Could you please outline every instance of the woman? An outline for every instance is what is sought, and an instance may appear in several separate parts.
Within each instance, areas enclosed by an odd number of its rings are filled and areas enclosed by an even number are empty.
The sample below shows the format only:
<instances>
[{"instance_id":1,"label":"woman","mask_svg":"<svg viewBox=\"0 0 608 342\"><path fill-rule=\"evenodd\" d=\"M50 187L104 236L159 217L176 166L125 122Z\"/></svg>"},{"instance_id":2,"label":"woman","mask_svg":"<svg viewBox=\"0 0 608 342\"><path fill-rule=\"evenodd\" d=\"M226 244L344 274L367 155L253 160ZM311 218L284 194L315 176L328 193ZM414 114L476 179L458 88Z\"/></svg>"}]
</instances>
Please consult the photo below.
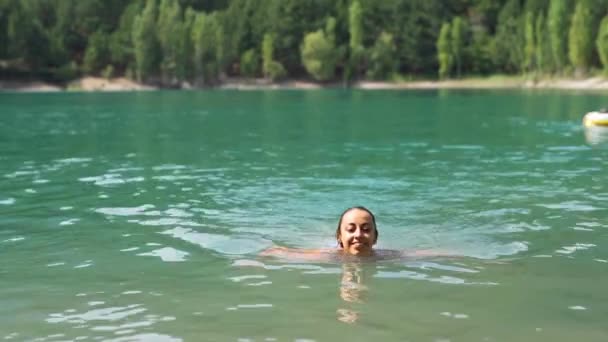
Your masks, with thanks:
<instances>
[{"instance_id":1,"label":"woman","mask_svg":"<svg viewBox=\"0 0 608 342\"><path fill-rule=\"evenodd\" d=\"M321 260L329 260L336 255L344 258L361 257L381 258L379 259L419 256L438 256L442 254L430 251L421 251L409 252L390 250L378 250L373 248L377 241L379 235L374 214L367 208L361 206L357 206L346 209L340 217L335 235L339 249L298 250L281 247L272 247L262 252L261 255L282 257L292 259Z\"/></svg>"}]
</instances>

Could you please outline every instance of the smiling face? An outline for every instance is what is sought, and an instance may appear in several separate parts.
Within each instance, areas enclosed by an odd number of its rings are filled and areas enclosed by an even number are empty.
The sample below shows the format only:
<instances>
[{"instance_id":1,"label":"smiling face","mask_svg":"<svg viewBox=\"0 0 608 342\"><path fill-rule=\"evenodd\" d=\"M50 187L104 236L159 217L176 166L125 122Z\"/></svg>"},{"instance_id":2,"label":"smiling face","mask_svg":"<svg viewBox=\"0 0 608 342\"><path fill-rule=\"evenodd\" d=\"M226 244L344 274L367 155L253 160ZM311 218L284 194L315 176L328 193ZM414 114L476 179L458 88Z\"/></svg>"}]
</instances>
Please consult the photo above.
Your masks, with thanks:
<instances>
[{"instance_id":1,"label":"smiling face","mask_svg":"<svg viewBox=\"0 0 608 342\"><path fill-rule=\"evenodd\" d=\"M357 255L362 256L371 255L373 246L376 242L377 238L377 232L374 218L371 213L366 210L358 208L354 208L349 210L342 216L338 231L336 235L339 244L344 251L352 255Z\"/></svg>"}]
</instances>

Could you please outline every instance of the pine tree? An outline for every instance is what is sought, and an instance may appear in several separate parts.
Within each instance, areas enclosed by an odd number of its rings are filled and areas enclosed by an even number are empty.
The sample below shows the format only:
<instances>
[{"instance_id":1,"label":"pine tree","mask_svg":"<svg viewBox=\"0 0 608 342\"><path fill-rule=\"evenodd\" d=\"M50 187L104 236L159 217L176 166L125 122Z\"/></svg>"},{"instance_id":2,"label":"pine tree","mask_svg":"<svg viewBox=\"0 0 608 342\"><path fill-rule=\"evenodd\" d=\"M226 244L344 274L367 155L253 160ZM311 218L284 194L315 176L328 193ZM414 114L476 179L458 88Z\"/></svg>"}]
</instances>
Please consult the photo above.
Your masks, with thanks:
<instances>
[{"instance_id":1,"label":"pine tree","mask_svg":"<svg viewBox=\"0 0 608 342\"><path fill-rule=\"evenodd\" d=\"M598 54L603 67L604 73L608 74L608 16L605 16L602 20L600 26L596 43Z\"/></svg>"},{"instance_id":2,"label":"pine tree","mask_svg":"<svg viewBox=\"0 0 608 342\"><path fill-rule=\"evenodd\" d=\"M451 27L450 23L445 22L442 26L439 35L436 46L437 46L438 59L439 63L439 77L442 79L449 77L451 71L453 58L451 50L450 37Z\"/></svg>"},{"instance_id":3,"label":"pine tree","mask_svg":"<svg viewBox=\"0 0 608 342\"><path fill-rule=\"evenodd\" d=\"M537 17L535 23L535 40L537 43L536 56L536 67L539 72L546 72L552 70L551 47L550 42L548 36L547 26L544 14L541 12Z\"/></svg>"},{"instance_id":4,"label":"pine tree","mask_svg":"<svg viewBox=\"0 0 608 342\"><path fill-rule=\"evenodd\" d=\"M451 26L450 42L451 48L451 54L454 61L456 65L457 77L460 78L461 74L463 56L466 38L467 28L465 21L459 16L458 16L453 19Z\"/></svg>"},{"instance_id":5,"label":"pine tree","mask_svg":"<svg viewBox=\"0 0 608 342\"><path fill-rule=\"evenodd\" d=\"M551 53L554 67L557 72L561 73L567 64L568 53L567 52L568 24L568 14L569 8L568 4L570 0L551 0L547 20L549 34L549 38L551 49Z\"/></svg>"},{"instance_id":6,"label":"pine tree","mask_svg":"<svg viewBox=\"0 0 608 342\"><path fill-rule=\"evenodd\" d=\"M496 64L508 72L518 72L522 71L524 63L524 40L523 19L521 14L520 0L509 0L501 10L498 17L498 24L496 34Z\"/></svg>"},{"instance_id":7,"label":"pine tree","mask_svg":"<svg viewBox=\"0 0 608 342\"><path fill-rule=\"evenodd\" d=\"M593 27L591 27L592 19L591 5L589 0L581 0L576 5L572 20L572 24L569 31L568 40L569 54L568 54L570 61L575 68L577 73L583 74L587 71L591 64L591 59L593 51Z\"/></svg>"},{"instance_id":8,"label":"pine tree","mask_svg":"<svg viewBox=\"0 0 608 342\"><path fill-rule=\"evenodd\" d=\"M162 73L164 83L172 83L175 81L180 81L183 76L183 42L182 37L184 37L183 20L182 10L177 0L161 0L158 13L157 26L158 38L162 54L162 60L160 64L160 68Z\"/></svg>"},{"instance_id":9,"label":"pine tree","mask_svg":"<svg viewBox=\"0 0 608 342\"><path fill-rule=\"evenodd\" d=\"M354 72L356 77L361 71L364 56L363 35L362 9L358 0L354 0L349 7L348 25L349 29L349 50L350 48L349 73Z\"/></svg>"},{"instance_id":10,"label":"pine tree","mask_svg":"<svg viewBox=\"0 0 608 342\"><path fill-rule=\"evenodd\" d=\"M137 79L140 81L146 81L157 70L159 57L159 49L155 25L156 25L157 9L156 0L147 0L144 10L141 14L137 15L134 21L132 29L132 39L134 47L134 53Z\"/></svg>"},{"instance_id":11,"label":"pine tree","mask_svg":"<svg viewBox=\"0 0 608 342\"><path fill-rule=\"evenodd\" d=\"M535 62L536 62L537 44L535 37L534 12L528 11L525 15L525 30L524 28L525 45L524 52L525 56L524 63L524 68L527 72L531 72L536 67Z\"/></svg>"}]
</instances>

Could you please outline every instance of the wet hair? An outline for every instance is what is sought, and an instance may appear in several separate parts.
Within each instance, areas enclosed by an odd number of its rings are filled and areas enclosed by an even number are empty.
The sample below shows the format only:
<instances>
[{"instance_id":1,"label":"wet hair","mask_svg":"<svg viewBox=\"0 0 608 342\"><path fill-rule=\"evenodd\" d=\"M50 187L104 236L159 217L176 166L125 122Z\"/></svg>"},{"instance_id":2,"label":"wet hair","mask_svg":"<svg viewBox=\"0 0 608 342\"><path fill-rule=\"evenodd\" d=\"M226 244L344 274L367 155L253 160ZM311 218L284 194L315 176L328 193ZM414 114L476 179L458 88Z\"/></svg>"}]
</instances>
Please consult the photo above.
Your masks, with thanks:
<instances>
[{"instance_id":1,"label":"wet hair","mask_svg":"<svg viewBox=\"0 0 608 342\"><path fill-rule=\"evenodd\" d=\"M339 247L343 247L343 245L340 239L341 235L341 226L343 218L350 211L358 209L366 212L371 216L373 225L374 225L375 237L374 242L375 244L377 240L379 235L374 214L368 209L366 207L360 206L355 206L347 209L341 214L336 231L336 234L335 234L337 242Z\"/></svg>"}]
</instances>

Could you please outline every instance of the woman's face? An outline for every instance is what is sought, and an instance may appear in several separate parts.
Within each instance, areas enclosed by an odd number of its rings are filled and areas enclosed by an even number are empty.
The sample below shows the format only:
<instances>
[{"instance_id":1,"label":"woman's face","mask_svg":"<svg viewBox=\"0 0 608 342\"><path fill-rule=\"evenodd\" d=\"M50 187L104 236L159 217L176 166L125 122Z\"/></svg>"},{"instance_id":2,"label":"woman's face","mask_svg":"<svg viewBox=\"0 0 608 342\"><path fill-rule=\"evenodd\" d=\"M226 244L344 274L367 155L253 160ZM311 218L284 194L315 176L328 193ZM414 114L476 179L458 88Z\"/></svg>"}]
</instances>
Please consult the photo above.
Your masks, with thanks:
<instances>
[{"instance_id":1,"label":"woman's face","mask_svg":"<svg viewBox=\"0 0 608 342\"><path fill-rule=\"evenodd\" d=\"M343 250L353 255L370 255L372 252L372 248L376 241L376 228L374 225L373 218L367 211L359 209L352 209L345 214L342 218L339 240L342 244Z\"/></svg>"}]
</instances>

